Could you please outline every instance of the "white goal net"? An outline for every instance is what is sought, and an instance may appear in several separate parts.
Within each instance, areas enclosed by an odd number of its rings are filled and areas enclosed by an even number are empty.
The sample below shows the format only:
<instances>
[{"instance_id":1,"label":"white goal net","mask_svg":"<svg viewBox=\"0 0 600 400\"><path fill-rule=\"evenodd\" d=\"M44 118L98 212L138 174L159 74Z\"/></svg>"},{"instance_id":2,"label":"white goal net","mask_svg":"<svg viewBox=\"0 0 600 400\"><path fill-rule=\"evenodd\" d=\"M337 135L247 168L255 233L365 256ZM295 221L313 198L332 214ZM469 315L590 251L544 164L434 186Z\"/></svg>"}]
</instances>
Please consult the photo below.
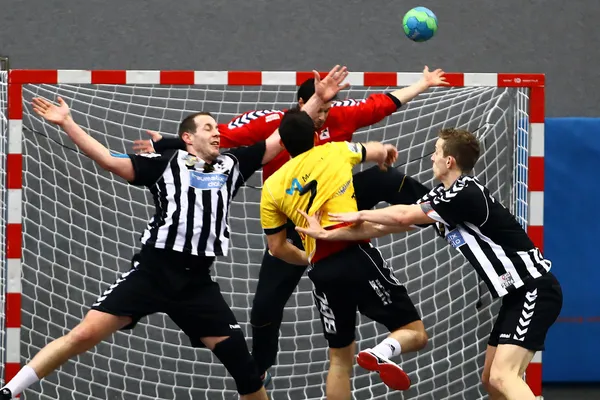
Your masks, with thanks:
<instances>
[{"instance_id":1,"label":"white goal net","mask_svg":"<svg viewBox=\"0 0 600 400\"><path fill-rule=\"evenodd\" d=\"M179 121L187 114L201 110L212 112L220 123L249 110L289 108L295 101L296 86L205 86L28 84L23 87L23 230L21 362L28 362L45 344L69 331L79 322L100 293L130 266L130 259L139 247L140 232L154 211L148 191L131 185L100 169L74 147L65 134L33 113L30 102L35 95L54 100L61 95L71 107L75 121L113 152L131 152L133 139L146 138L146 128L175 135ZM425 350L398 359L414 383L409 392L390 392L377 375L355 367L352 382L354 399L477 399L485 397L480 381L484 353L495 310L489 294L465 259L436 237L432 228L383 238L376 243L388 259L422 315L430 340ZM397 167L429 186L433 185L430 156L440 128L456 126L476 130L482 142L482 156L475 172L501 202L516 212L523 223L527 220L527 195L524 177L527 155L527 131L519 128L527 118L527 89L480 86L431 89L376 126L360 130L354 137L356 141L376 140L396 144L400 152ZM208 350L191 348L186 338L164 314L158 314L142 320L133 331L119 332L86 354L66 363L60 370L25 392L24 399L235 399L235 383ZM312 286L306 275L289 301L284 315L277 364L271 369L274 379L268 395L273 399L324 399L328 354L318 314L311 295ZM232 248L228 257L219 259L213 270L224 296L250 339L250 311L265 243L259 221L261 173L254 174L249 186L239 191L231 210ZM358 349L370 348L386 336L386 328L360 316L357 331ZM341 95L356 99L395 88L373 87L353 87Z\"/></svg>"}]
</instances>

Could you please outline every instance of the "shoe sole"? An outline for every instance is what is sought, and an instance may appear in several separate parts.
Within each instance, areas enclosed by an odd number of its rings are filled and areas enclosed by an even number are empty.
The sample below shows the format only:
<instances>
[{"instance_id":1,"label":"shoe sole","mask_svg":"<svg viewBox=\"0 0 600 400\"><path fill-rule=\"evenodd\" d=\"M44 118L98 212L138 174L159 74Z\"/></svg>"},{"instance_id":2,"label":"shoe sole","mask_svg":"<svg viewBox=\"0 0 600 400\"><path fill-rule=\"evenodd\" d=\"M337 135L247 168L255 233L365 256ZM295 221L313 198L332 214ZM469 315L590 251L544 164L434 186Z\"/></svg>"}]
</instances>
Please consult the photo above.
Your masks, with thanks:
<instances>
[{"instance_id":1,"label":"shoe sole","mask_svg":"<svg viewBox=\"0 0 600 400\"><path fill-rule=\"evenodd\" d=\"M360 352L357 358L357 363L363 368L370 371L378 372L383 382L390 388L396 390L406 390L410 388L411 382L409 377L401 368L394 364L380 364L375 356L367 352Z\"/></svg>"}]
</instances>

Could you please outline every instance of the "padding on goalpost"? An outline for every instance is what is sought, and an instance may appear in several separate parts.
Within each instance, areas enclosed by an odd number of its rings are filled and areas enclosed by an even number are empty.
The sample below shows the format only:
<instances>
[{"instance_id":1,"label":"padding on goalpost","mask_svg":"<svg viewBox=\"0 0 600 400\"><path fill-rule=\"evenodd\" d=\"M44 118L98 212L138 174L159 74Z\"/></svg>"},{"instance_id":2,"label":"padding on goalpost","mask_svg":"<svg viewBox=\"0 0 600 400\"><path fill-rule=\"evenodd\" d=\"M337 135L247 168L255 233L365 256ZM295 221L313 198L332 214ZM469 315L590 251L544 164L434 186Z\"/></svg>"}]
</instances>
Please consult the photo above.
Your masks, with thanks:
<instances>
[{"instance_id":1,"label":"padding on goalpost","mask_svg":"<svg viewBox=\"0 0 600 400\"><path fill-rule=\"evenodd\" d=\"M3 72L0 88L2 179L2 284L5 308L2 333L2 350L5 382L51 340L65 334L79 322L98 295L126 269L139 245L140 233L154 210L148 191L131 185L100 169L74 147L65 134L33 113L30 100L37 95L54 101L60 95L70 104L76 123L115 153L131 152L133 139L146 138L145 129L176 135L178 123L186 114L202 110L212 112L219 122L226 122L247 110L288 109L294 102L297 87L310 73L262 72L11 70L9 81ZM355 134L354 141L378 140L397 145L400 155L396 167L428 185L434 185L430 157L439 129L458 126L476 131L484 148L475 173L504 205L512 210L540 249L543 241L543 184L544 76L538 74L448 73L451 87L430 89L388 118ZM355 367L352 382L354 399L477 399L486 397L480 381L487 340L498 306L463 258L429 228L408 234L400 234L376 240L420 311L431 340L425 350L402 356L400 362L415 384L404 394L390 392L377 375ZM26 399L235 399L235 385L222 366L208 350L191 348L186 338L165 315L157 314L145 319L131 332L119 332L87 353L71 361L23 394ZM272 399L324 399L328 352L311 294L312 285L306 275L287 305L282 328L278 361L271 371L275 379L269 393ZM213 273L249 339L250 310L265 244L259 221L261 174L256 172L248 186L239 191L231 210L232 251L216 263ZM354 73L350 74L351 89L342 92L342 98L360 99L416 82L420 73ZM387 334L384 327L360 316L357 331L358 350L373 346ZM541 396L541 356L537 354L525 377L537 396Z\"/></svg>"}]
</instances>

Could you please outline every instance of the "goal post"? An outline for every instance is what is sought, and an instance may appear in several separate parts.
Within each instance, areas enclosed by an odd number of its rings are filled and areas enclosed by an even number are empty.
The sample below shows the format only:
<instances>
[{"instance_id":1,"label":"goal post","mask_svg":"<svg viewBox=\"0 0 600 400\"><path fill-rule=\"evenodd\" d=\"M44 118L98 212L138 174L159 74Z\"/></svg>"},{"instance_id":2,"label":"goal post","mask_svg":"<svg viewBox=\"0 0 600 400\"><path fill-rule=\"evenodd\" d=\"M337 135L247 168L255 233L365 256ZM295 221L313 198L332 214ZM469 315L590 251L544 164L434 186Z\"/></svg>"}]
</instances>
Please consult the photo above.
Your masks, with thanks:
<instances>
[{"instance_id":1,"label":"goal post","mask_svg":"<svg viewBox=\"0 0 600 400\"><path fill-rule=\"evenodd\" d=\"M60 95L70 104L75 121L114 153L131 152L133 140L146 137L144 129L176 134L178 121L193 111L210 111L221 124L246 111L289 108L294 103L297 86L313 74L309 72L266 71L12 70L0 74L0 107L2 135L2 273L1 278L4 307L2 322L2 358L5 383L49 341L68 332L83 316L94 299L128 267L131 256L139 246L139 233L154 209L146 190L131 186L100 169L76 149L59 129L42 121L31 109L31 99L37 95L53 100ZM447 73L450 87L430 89L378 124L357 131L354 140L378 140L397 145L399 152L398 167L427 185L433 184L430 156L439 129L455 125L476 131L482 145L482 156L474 171L500 201L511 209L537 246L543 250L544 127L544 74L503 73ZM426 229L375 241L418 307L431 339L426 350L401 356L401 364L415 382L407 395L411 398L484 399L480 378L486 343L498 308L463 257ZM70 361L24 395L29 399L66 397L143 399L158 398L230 398L234 391L233 381L209 351L192 349L183 335L167 317L161 314L144 319L132 333L121 331L86 354ZM311 283L305 275L285 310L277 365L273 367L274 382L270 392L272 399L315 399L323 397L328 357L317 311L312 304ZM259 221L260 171L236 196L230 215L232 246L229 255L217 261L213 271L222 291L248 336L250 311L265 243ZM348 77L351 87L340 96L358 99L414 83L421 73L377 72L351 72ZM387 398L389 392L378 377L355 367L352 382L355 399ZM361 316L357 321L357 347L370 347L387 334L383 327ZM537 353L525 376L535 395L541 397L541 353Z\"/></svg>"}]
</instances>

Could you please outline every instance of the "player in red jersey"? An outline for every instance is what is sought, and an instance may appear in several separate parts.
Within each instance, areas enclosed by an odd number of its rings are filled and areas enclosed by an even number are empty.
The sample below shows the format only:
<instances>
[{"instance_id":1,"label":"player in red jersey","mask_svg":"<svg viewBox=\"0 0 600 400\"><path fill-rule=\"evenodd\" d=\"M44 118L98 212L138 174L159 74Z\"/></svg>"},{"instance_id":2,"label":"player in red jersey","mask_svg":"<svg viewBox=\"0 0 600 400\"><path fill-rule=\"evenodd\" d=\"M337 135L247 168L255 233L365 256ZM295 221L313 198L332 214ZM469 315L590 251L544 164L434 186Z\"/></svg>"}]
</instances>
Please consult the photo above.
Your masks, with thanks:
<instances>
[{"instance_id":1,"label":"player in red jersey","mask_svg":"<svg viewBox=\"0 0 600 400\"><path fill-rule=\"evenodd\" d=\"M251 314L251 321L253 332L253 355L260 368L265 371L264 379L265 387L269 383L270 377L267 371L276 361L279 333L284 307L306 269L292 265L272 256L267 250L264 255ZM387 93L373 94L363 100L330 101L321 108L315 121L315 145L335 141L351 141L353 133L359 129L379 122L396 111L402 106L431 87L447 84L442 69L431 71L425 66L422 78L413 85ZM382 201L391 204L413 204L430 190L393 167L384 171L375 166L353 175L358 210L370 209ZM247 112L218 127L220 133L222 149L251 145L270 136L279 126L285 110L256 110ZM161 135L155 132L149 132L153 140L136 140L133 150L146 152L181 146L179 138L162 139ZM263 167L263 182L291 158L286 151L282 151L277 157ZM302 107L314 93L314 79L308 79L298 89L298 107ZM291 222L287 228L288 239L301 249L302 243Z\"/></svg>"}]
</instances>

